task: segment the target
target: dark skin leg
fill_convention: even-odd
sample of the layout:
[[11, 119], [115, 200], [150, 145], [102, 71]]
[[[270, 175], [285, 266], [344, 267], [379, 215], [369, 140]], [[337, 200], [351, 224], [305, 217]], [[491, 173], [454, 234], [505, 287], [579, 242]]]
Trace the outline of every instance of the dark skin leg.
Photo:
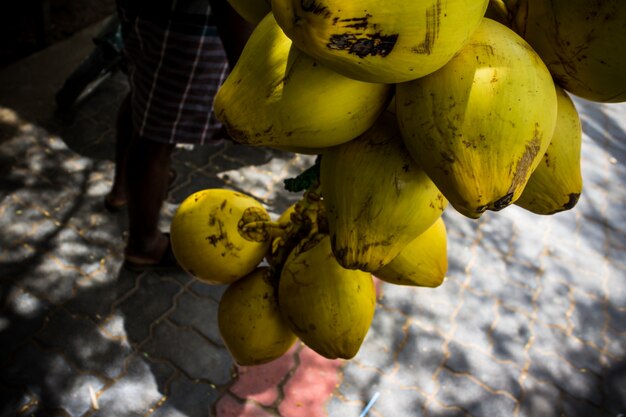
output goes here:
[[116, 129], [115, 158], [115, 167], [113, 184], [110, 192], [106, 197], [107, 203], [113, 207], [122, 207], [126, 202], [126, 164], [129, 146], [132, 139], [132, 115], [130, 107], [130, 94], [128, 94], [122, 102], [118, 111]]
[[115, 163], [115, 174], [113, 186], [107, 197], [108, 203], [114, 206], [128, 205], [129, 236], [125, 253], [125, 259], [140, 265], [149, 265], [157, 262], [165, 252], [168, 244], [167, 237], [158, 230], [158, 224], [163, 201], [166, 195], [169, 179], [170, 156], [174, 145], [156, 142], [133, 135], [132, 117], [129, 94], [121, 104], [118, 112]]
[[134, 136], [128, 150], [128, 162], [126, 179], [127, 187], [129, 226], [129, 235], [125, 255], [126, 259], [136, 264], [143, 264], [148, 265], [158, 262], [166, 251], [169, 244], [168, 239], [158, 228], [160, 213], [168, 185], [170, 158], [174, 145], [156, 142], [148, 139]]
[[[137, 265], [149, 265], [158, 263], [169, 246], [168, 237], [158, 230], [160, 213], [169, 182], [170, 158], [174, 145], [156, 142], [133, 134], [132, 119], [129, 96], [127, 96], [120, 108], [117, 125], [115, 177], [112, 189], [106, 199], [114, 205], [128, 201], [129, 235], [125, 253], [125, 259]], [[253, 27], [239, 17], [227, 2], [214, 2], [214, 12], [218, 18], [218, 27], [228, 60], [232, 69]]]

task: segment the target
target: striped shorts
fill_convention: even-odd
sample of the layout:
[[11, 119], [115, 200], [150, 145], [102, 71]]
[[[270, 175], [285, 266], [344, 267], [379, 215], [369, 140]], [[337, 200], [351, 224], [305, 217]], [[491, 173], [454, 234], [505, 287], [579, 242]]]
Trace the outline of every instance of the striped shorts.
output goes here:
[[213, 113], [213, 102], [215, 94], [227, 75], [228, 67], [225, 53], [215, 26], [210, 24], [210, 8], [202, 15], [175, 14], [159, 19], [142, 17], [135, 13], [131, 13], [118, 4], [118, 12], [122, 26], [125, 53], [128, 63], [128, 68], [133, 125], [137, 134], [142, 138], [164, 143], [185, 143], [202, 144], [222, 137], [222, 126]]

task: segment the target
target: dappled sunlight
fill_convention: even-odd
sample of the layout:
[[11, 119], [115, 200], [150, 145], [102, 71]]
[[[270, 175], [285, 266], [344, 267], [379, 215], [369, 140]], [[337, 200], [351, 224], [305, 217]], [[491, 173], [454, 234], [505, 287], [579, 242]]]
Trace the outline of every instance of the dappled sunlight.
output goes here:
[[394, 393], [381, 396], [373, 408], [374, 415], [398, 415], [397, 410], [415, 410], [415, 415], [445, 416], [469, 414], [475, 416], [507, 415], [516, 416], [563, 415], [581, 417], [610, 412], [616, 415], [624, 411], [624, 392], [618, 388], [624, 377], [626, 351], [622, 321], [626, 308], [626, 293], [623, 282], [626, 255], [625, 181], [623, 162], [625, 155], [626, 131], [616, 128], [623, 123], [624, 106], [599, 106], [583, 103], [583, 124], [585, 132], [582, 163], [585, 186], [580, 202], [574, 209], [550, 216], [538, 216], [514, 205], [496, 213], [486, 212], [478, 221], [467, 219], [449, 208], [444, 215], [448, 232], [449, 268], [445, 282], [438, 288], [412, 288], [383, 284], [375, 318], [364, 345], [356, 358], [344, 366], [342, 383], [329, 409], [337, 413], [355, 409], [355, 401], [362, 406], [376, 391]]
[[[92, 158], [92, 154], [108, 152], [108, 147], [81, 125], [80, 108], [69, 128], [62, 125], [58, 133], [23, 120], [12, 110], [0, 108], [0, 226], [4, 232], [0, 235], [0, 307], [1, 365], [6, 367], [3, 376], [2, 413], [14, 414], [18, 410], [35, 413], [42, 409], [63, 409], [73, 415], [124, 415], [134, 410], [143, 413], [160, 408], [170, 415], [188, 416], [200, 407], [207, 410], [216, 405], [219, 391], [223, 390], [233, 376], [233, 363], [221, 340], [216, 324], [217, 304], [223, 288], [200, 283], [180, 271], [151, 274], [130, 273], [121, 267], [127, 224], [125, 214], [113, 215], [104, 209], [102, 202], [112, 183], [113, 165], [112, 160]], [[264, 148], [252, 148], [225, 141], [191, 150], [177, 149], [172, 160], [179, 177], [164, 205], [160, 227], [166, 231], [179, 202], [189, 194], [202, 188], [204, 184], [195, 180], [203, 177], [214, 184], [252, 194], [277, 215], [301, 195], [285, 192], [281, 180], [298, 174], [308, 166], [310, 158]], [[80, 153], [81, 146], [89, 151], [84, 155]]]

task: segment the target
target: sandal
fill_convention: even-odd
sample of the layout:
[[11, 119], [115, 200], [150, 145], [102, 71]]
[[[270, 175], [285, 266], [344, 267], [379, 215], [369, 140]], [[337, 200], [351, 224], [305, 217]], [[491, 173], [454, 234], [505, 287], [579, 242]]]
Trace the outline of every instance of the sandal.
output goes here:
[[165, 233], [168, 239], [168, 245], [165, 251], [159, 260], [155, 262], [138, 262], [125, 259], [122, 265], [123, 268], [129, 271], [138, 273], [148, 271], [163, 271], [181, 269], [181, 268], [176, 259], [172, 250], [169, 233]]

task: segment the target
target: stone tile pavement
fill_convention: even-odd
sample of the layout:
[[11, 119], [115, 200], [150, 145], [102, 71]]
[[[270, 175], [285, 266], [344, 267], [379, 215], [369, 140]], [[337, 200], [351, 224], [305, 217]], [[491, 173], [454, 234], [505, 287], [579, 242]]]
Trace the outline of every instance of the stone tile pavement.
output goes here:
[[[69, 115], [55, 114], [51, 97], [62, 80], [87, 52], [94, 28], [0, 72], [0, 416], [122, 416], [361, 417], [370, 399], [377, 398], [367, 415], [378, 417], [483, 417], [626, 416], [626, 105], [601, 105], [575, 100], [584, 122], [584, 193], [576, 209], [549, 217], [537, 216], [514, 206], [472, 221], [450, 210], [444, 214], [449, 234], [449, 271], [447, 281], [437, 289], [406, 288], [380, 283], [378, 307], [373, 325], [358, 355], [352, 361], [330, 361], [299, 345], [279, 360], [259, 367], [237, 368], [222, 344], [216, 325], [216, 307], [224, 287], [208, 286], [177, 272], [132, 274], [120, 268], [126, 224], [125, 216], [108, 214], [100, 204], [112, 181], [113, 130], [116, 108], [127, 88], [123, 75], [114, 76]], [[314, 162], [310, 157], [223, 142], [201, 147], [176, 149], [173, 163], [179, 174], [165, 206], [162, 226], [165, 230], [177, 204], [191, 192], [210, 187], [229, 187], [253, 194], [276, 215], [300, 196], [284, 191], [281, 180], [296, 175]]]

